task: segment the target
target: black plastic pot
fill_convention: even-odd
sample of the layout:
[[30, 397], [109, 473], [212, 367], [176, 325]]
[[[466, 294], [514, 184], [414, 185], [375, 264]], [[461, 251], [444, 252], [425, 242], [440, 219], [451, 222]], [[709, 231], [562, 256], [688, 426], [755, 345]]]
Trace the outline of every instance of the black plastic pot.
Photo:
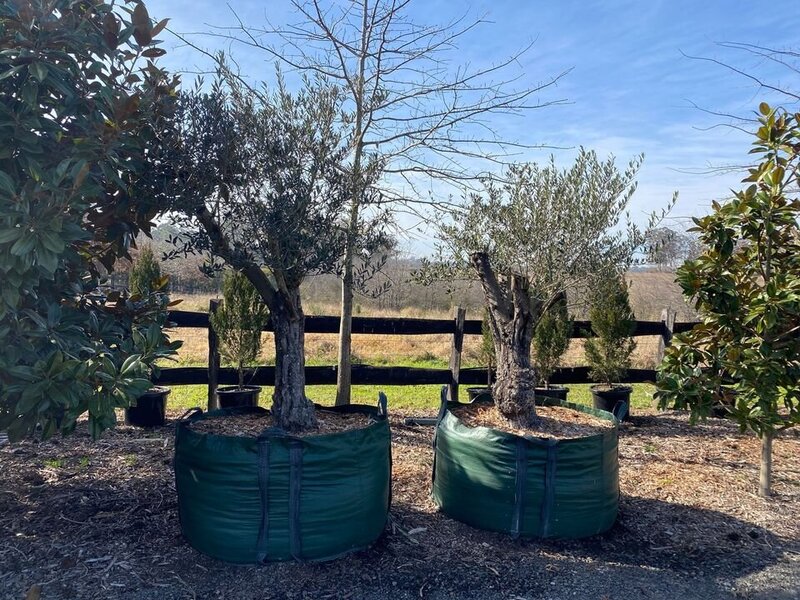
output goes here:
[[592, 386], [591, 389], [593, 400], [593, 407], [597, 409], [604, 410], [613, 414], [621, 421], [625, 421], [629, 420], [630, 412], [630, 396], [633, 389], [629, 386], [614, 386], [610, 388], [604, 388], [604, 386]]
[[485, 396], [487, 399], [491, 399], [491, 388], [487, 387], [471, 387], [467, 389], [468, 398], [470, 403]]
[[[535, 388], [535, 392], [537, 399], [545, 397], [553, 398], [559, 400], [565, 401], [569, 392], [569, 388], [558, 386], [552, 386], [549, 388]], [[485, 400], [491, 401], [491, 388], [485, 387], [473, 387], [467, 389], [468, 398], [470, 402]]]
[[166, 399], [171, 390], [165, 387], [153, 387], [136, 400], [136, 404], [125, 409], [125, 423], [129, 425], [144, 427], [157, 427], [165, 425], [165, 419]]
[[559, 400], [566, 401], [569, 390], [569, 388], [561, 386], [550, 386], [549, 388], [539, 387], [535, 388], [535, 393], [537, 397], [545, 396], [547, 397], [554, 398]]
[[249, 407], [253, 407], [258, 406], [258, 401], [261, 388], [257, 386], [245, 386], [241, 387], [235, 386], [218, 388], [217, 392], [217, 396], [220, 408]]

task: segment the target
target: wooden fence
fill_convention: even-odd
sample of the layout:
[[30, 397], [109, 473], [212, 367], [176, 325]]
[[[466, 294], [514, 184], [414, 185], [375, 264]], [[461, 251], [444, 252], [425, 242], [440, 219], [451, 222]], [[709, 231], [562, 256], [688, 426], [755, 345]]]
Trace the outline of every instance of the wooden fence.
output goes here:
[[[464, 335], [481, 335], [481, 320], [465, 320], [465, 309], [458, 308], [453, 319], [429, 319], [353, 317], [353, 334], [398, 335], [420, 335], [443, 334], [452, 336], [450, 363], [447, 369], [384, 366], [380, 367], [358, 364], [352, 366], [352, 384], [357, 385], [411, 385], [428, 384], [449, 385], [451, 399], [457, 399], [459, 384], [486, 384], [486, 368], [460, 369]], [[209, 405], [213, 405], [217, 385], [233, 385], [239, 382], [235, 368], [221, 368], [217, 340], [209, 323], [208, 313], [181, 311], [171, 311], [169, 319], [177, 328], [204, 328], [208, 330], [209, 350], [208, 367], [179, 367], [162, 369], [155, 383], [166, 385], [181, 385], [192, 384], [209, 385]], [[660, 336], [656, 362], [660, 362], [665, 347], [670, 343], [673, 334], [689, 330], [695, 323], [675, 323], [675, 312], [664, 310], [660, 321], [637, 321], [633, 336]], [[306, 316], [304, 330], [308, 333], [339, 334], [339, 318], [332, 316]], [[306, 366], [307, 385], [336, 384], [337, 366]], [[551, 383], [589, 383], [588, 366], [559, 368], [551, 378]], [[254, 385], [270, 386], [274, 384], [275, 366], [260, 366], [247, 372], [247, 381]], [[623, 383], [653, 382], [656, 374], [654, 369], [630, 369]], [[587, 321], [574, 321], [572, 338], [585, 338], [592, 325]], [[215, 311], [218, 303], [212, 300], [210, 310]], [[271, 325], [267, 325], [263, 330], [272, 331]]]

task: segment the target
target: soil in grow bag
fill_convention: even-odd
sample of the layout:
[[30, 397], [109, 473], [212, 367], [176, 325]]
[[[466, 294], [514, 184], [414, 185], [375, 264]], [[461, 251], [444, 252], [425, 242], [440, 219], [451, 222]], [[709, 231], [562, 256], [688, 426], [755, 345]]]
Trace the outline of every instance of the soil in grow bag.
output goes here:
[[125, 409], [125, 424], [141, 427], [159, 427], [165, 425], [166, 404], [166, 400], [171, 391], [169, 388], [161, 387], [153, 387], [137, 399], [135, 404]]
[[[275, 427], [270, 427], [253, 436], [239, 417], [251, 414], [263, 419], [269, 412], [257, 407], [222, 409], [204, 414], [197, 412], [178, 422], [176, 430], [175, 471], [181, 529], [189, 544], [204, 554], [232, 563], [257, 563], [288, 560], [327, 560], [369, 547], [383, 532], [390, 504], [391, 468], [391, 440], [384, 402], [382, 408], [354, 405], [330, 408], [316, 407], [318, 418], [322, 421], [349, 414], [365, 426], [343, 431], [295, 436]], [[204, 433], [215, 428], [206, 422], [232, 417], [236, 427], [248, 435]]]
[[481, 529], [509, 533], [515, 537], [538, 537], [579, 538], [598, 534], [610, 528], [617, 518], [619, 494], [617, 421], [611, 413], [543, 397], [540, 402], [544, 406], [567, 408], [607, 422], [607, 427], [594, 427], [595, 435], [565, 439], [537, 436], [532, 432], [523, 436], [487, 427], [470, 427], [458, 418], [459, 405], [443, 402], [435, 435], [435, 454], [433, 472], [433, 499], [443, 512], [451, 517]]

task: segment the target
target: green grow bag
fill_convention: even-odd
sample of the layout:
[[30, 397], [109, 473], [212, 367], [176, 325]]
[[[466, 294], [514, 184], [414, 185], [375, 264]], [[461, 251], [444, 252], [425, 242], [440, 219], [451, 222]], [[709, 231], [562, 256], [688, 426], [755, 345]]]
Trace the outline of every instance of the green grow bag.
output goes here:
[[181, 531], [190, 545], [204, 554], [232, 563], [258, 563], [288, 560], [327, 560], [369, 547], [383, 532], [389, 511], [391, 494], [391, 438], [383, 394], [380, 408], [355, 405], [332, 408], [317, 407], [318, 411], [356, 412], [369, 414], [375, 421], [365, 428], [324, 435], [295, 437], [278, 428], [269, 428], [258, 437], [210, 435], [193, 431], [188, 425], [199, 420], [246, 413], [267, 412], [264, 408], [246, 407], [222, 409], [203, 414], [199, 409], [177, 423], [174, 464]]
[[610, 528], [617, 518], [619, 493], [617, 420], [611, 413], [546, 397], [537, 397], [537, 404], [565, 407], [591, 414], [613, 422], [615, 426], [602, 434], [580, 438], [559, 440], [516, 435], [489, 428], [465, 426], [449, 409], [458, 405], [443, 403], [434, 439], [433, 500], [445, 514], [477, 528], [508, 533], [515, 537], [538, 537], [579, 538], [598, 534]]

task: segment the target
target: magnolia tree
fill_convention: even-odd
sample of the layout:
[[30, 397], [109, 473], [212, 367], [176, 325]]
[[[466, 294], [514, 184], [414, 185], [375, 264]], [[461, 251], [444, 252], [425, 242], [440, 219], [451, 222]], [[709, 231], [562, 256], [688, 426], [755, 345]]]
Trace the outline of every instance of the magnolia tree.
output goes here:
[[634, 251], [643, 241], [643, 232], [633, 224], [620, 228], [625, 210], [636, 187], [634, 178], [643, 158], [637, 156], [622, 173], [612, 158], [600, 162], [594, 152], [581, 149], [574, 164], [566, 169], [558, 168], [552, 160], [546, 165], [529, 164], [510, 167], [503, 184], [488, 183], [484, 194], [471, 195], [464, 207], [439, 229], [436, 258], [426, 264], [420, 275], [423, 281], [463, 273], [479, 280], [483, 290], [497, 358], [497, 376], [492, 395], [500, 412], [513, 423], [529, 424], [535, 415], [534, 390], [537, 378], [531, 366], [531, 344], [534, 330], [542, 315], [562, 298], [564, 289], [586, 289], [603, 277], [626, 269], [633, 259]]
[[161, 186], [165, 210], [173, 211], [186, 234], [176, 241], [178, 252], [206, 252], [244, 274], [251, 282], [269, 309], [275, 333], [276, 358], [273, 414], [279, 426], [294, 431], [315, 426], [314, 406], [305, 396], [304, 318], [299, 287], [306, 275], [336, 271], [346, 242], [346, 230], [341, 221], [346, 199], [347, 172], [341, 167], [347, 131], [335, 125], [345, 120], [340, 113], [341, 91], [321, 80], [305, 80], [302, 91], [293, 96], [285, 88], [280, 76], [275, 90], [255, 90], [240, 84], [238, 79], [224, 70], [208, 94], [197, 89], [182, 93], [170, 140], [164, 143], [152, 179], [154, 186]]
[[126, 8], [101, 1], [0, 2], [0, 80], [2, 145], [0, 149], [0, 426], [13, 440], [41, 428], [44, 436], [72, 430], [79, 416], [88, 412], [90, 432], [95, 435], [115, 423], [115, 407], [123, 407], [150, 387], [150, 375], [157, 359], [175, 351], [162, 332], [167, 296], [156, 294], [132, 299], [120, 294], [103, 294], [100, 283], [119, 257], [127, 257], [129, 244], [140, 231], [149, 232], [154, 207], [134, 193], [164, 112], [170, 108], [175, 82], [149, 60], [164, 53], [153, 39], [167, 22], [153, 25], [142, 2]]
[[798, 195], [800, 156], [800, 116], [761, 104], [760, 124], [752, 152], [762, 157], [744, 181], [750, 185], [725, 204], [714, 203], [712, 214], [695, 220], [697, 231], [706, 250], [695, 260], [685, 263], [676, 274], [685, 295], [693, 300], [702, 322], [687, 333], [676, 335], [660, 368], [657, 393], [662, 407], [690, 408], [692, 421], [709, 416], [721, 404], [743, 428], [755, 431], [762, 441], [760, 493], [769, 496], [771, 485], [771, 446], [775, 433], [800, 423], [800, 260], [800, 199]]

